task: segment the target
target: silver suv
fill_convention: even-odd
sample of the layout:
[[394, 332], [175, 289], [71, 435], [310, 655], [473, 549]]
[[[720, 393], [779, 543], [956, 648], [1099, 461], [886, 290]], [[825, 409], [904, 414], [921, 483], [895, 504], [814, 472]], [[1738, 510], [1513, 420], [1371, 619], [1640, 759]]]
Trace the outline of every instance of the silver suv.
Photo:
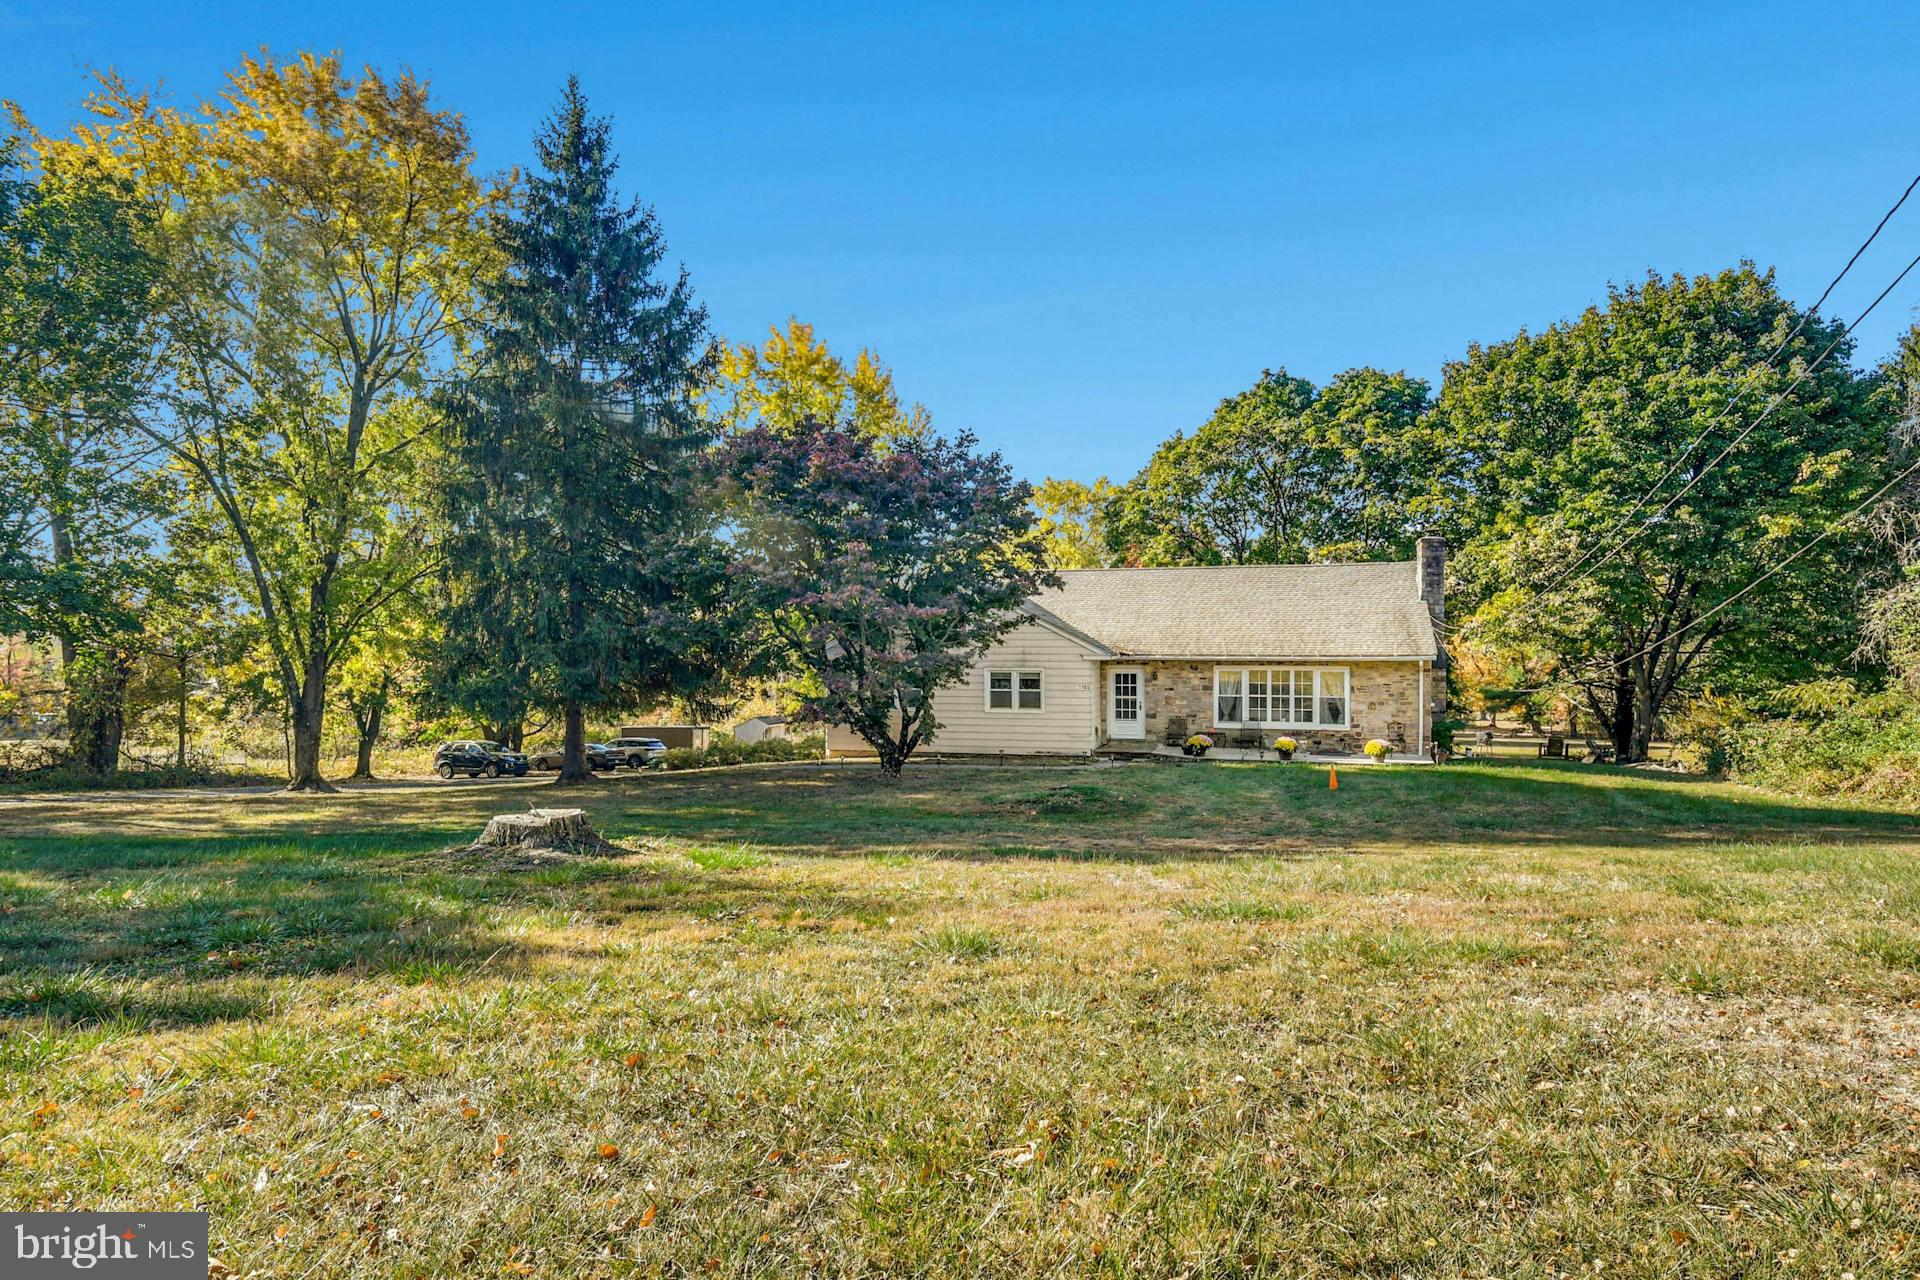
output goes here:
[[606, 744], [610, 757], [617, 752], [624, 756], [624, 763], [635, 769], [642, 769], [659, 763], [668, 749], [659, 739], [643, 737], [623, 737], [612, 740]]

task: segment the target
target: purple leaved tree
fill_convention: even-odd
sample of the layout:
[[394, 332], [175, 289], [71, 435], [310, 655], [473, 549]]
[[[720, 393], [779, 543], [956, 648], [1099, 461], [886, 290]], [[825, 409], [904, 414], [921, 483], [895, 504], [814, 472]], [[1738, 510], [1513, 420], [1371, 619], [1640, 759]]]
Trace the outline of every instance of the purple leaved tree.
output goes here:
[[775, 648], [806, 680], [803, 715], [851, 728], [876, 750], [884, 775], [897, 778], [906, 761], [939, 727], [932, 708], [935, 690], [962, 680], [971, 664], [998, 638], [1028, 619], [1018, 606], [1057, 577], [1044, 567], [1028, 483], [1016, 481], [998, 453], [981, 454], [971, 434], [883, 441], [845, 427], [809, 422], [794, 428], [750, 430], [731, 441], [727, 460], [740, 515], [735, 574], [756, 604]]

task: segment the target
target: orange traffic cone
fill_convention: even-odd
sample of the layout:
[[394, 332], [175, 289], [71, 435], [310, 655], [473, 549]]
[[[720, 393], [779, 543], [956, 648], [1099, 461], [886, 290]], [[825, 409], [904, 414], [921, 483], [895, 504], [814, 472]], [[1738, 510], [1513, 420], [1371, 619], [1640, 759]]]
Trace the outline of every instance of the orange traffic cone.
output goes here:
[[1330, 766], [1329, 771], [1329, 789], [1335, 791], [1339, 790], [1339, 784], [1337, 775], [1337, 771], [1334, 767]]

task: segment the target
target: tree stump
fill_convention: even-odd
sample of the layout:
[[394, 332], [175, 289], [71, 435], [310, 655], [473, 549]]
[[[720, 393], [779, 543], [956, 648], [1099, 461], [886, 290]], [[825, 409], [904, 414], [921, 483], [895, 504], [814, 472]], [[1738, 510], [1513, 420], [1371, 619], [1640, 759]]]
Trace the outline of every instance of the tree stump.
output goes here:
[[551, 852], [574, 854], [593, 854], [618, 850], [594, 831], [583, 809], [535, 809], [528, 812], [502, 815], [491, 818], [479, 839], [466, 850], [471, 854], [487, 854]]

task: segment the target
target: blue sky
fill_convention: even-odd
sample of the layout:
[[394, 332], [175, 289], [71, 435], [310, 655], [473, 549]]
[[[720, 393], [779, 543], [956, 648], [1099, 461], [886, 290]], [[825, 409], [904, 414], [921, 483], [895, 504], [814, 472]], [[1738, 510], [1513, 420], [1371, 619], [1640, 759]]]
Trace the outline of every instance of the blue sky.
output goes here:
[[[1467, 346], [1566, 317], [1645, 270], [1705, 272], [1747, 257], [1778, 268], [1786, 292], [1809, 303], [1920, 165], [1920, 77], [1912, 73], [1920, 6], [1828, 4], [947, 6], [459, 4], [187, 5], [0, 0], [0, 89], [48, 128], [73, 115], [89, 67], [107, 66], [198, 101], [244, 50], [340, 49], [351, 61], [415, 68], [467, 116], [486, 167], [515, 165], [569, 71], [613, 117], [630, 187], [654, 206], [723, 335], [750, 338], [796, 314], [844, 353], [871, 344], [946, 431], [969, 427], [1026, 475], [1130, 476], [1159, 441], [1274, 366], [1319, 380], [1360, 363], [1437, 377]], [[1920, 200], [1913, 202], [1828, 306], [1850, 317], [1920, 248]], [[1914, 318], [1920, 284], [1910, 284], [1861, 327], [1861, 359], [1878, 358]]]

